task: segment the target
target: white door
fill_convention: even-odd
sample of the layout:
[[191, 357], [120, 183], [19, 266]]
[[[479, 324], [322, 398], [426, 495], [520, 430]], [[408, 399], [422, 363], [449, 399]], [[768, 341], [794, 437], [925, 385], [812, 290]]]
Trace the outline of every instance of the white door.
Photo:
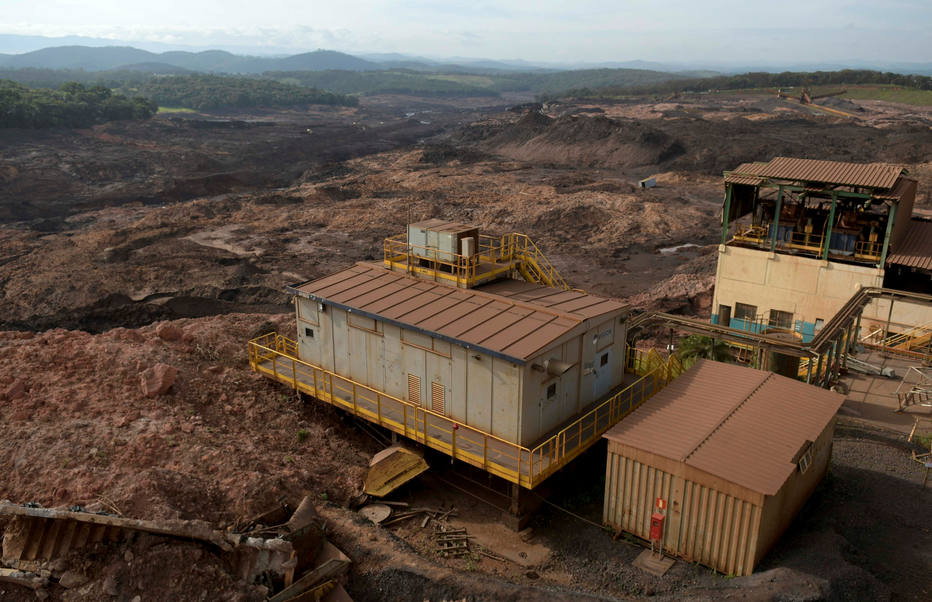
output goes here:
[[612, 375], [611, 365], [612, 367], [611, 348], [609, 348], [597, 353], [594, 362], [594, 375], [592, 392], [595, 401], [608, 393], [611, 387]]

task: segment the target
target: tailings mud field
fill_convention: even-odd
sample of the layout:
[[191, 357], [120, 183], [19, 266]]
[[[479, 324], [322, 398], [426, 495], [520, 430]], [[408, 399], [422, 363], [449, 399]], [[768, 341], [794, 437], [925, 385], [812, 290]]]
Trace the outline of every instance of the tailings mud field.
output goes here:
[[[641, 119], [607, 113], [637, 111], [631, 104], [596, 109], [562, 104], [548, 106], [546, 113], [448, 106], [395, 98], [374, 100], [370, 108], [249, 115], [160, 117], [144, 124], [107, 124], [87, 131], [0, 132], [0, 327], [41, 330], [58, 326], [98, 331], [118, 326], [137, 326], [157, 320], [241, 311], [277, 311], [286, 306], [283, 285], [331, 272], [357, 261], [380, 258], [383, 237], [403, 231], [407, 222], [436, 217], [477, 223], [486, 233], [524, 232], [537, 241], [572, 285], [606, 295], [630, 298], [635, 305], [694, 313], [704, 311], [709, 301], [721, 198], [720, 172], [741, 163], [781, 155], [905, 163], [920, 180], [920, 201], [927, 201], [931, 177], [921, 149], [932, 147], [932, 132], [912, 115], [877, 127], [795, 112], [756, 113], [724, 102], [717, 112], [681, 105]], [[633, 183], [649, 174], [657, 177], [658, 187], [639, 191]]]
[[[354, 561], [346, 587], [355, 599], [624, 599], [651, 595], [663, 599], [928, 599], [930, 533], [926, 496], [902, 442], [849, 425], [838, 434], [831, 475], [756, 575], [732, 580], [680, 561], [663, 580], [644, 575], [629, 564], [641, 549], [599, 529], [604, 450], [597, 446], [574, 471], [554, 479], [552, 501], [576, 514], [576, 518], [546, 505], [525, 534], [504, 533], [497, 511], [454, 488], [415, 483], [399, 494], [412, 505], [457, 506], [460, 524], [509, 558], [441, 559], [415, 521], [386, 529], [366, 523], [346, 506], [358, 492], [368, 459], [382, 445], [342, 413], [294, 395], [249, 371], [245, 341], [273, 329], [289, 334], [296, 328], [283, 287], [382, 256], [382, 240], [414, 221], [434, 217], [476, 223], [487, 233], [524, 232], [533, 238], [573, 286], [625, 299], [635, 306], [708, 316], [715, 265], [724, 169], [778, 155], [903, 163], [920, 182], [919, 204], [929, 206], [932, 137], [925, 112], [871, 103], [858, 123], [787, 109], [777, 102], [729, 97], [659, 103], [549, 104], [540, 112], [396, 97], [369, 99], [353, 110], [161, 117], [142, 124], [109, 124], [82, 131], [0, 131], [0, 456], [0, 500], [107, 509], [131, 517], [201, 519], [224, 528], [309, 493], [315, 498], [334, 542]], [[262, 599], [261, 592], [237, 579], [212, 551], [190, 550], [177, 543], [128, 555], [118, 548], [82, 561], [90, 580], [83, 591], [129, 600], [156, 590], [173, 599], [199, 599], [198, 588], [180, 585], [193, 563], [213, 570], [212, 582], [230, 599]], [[138, 576], [138, 567], [156, 554], [175, 554], [157, 575]], [[30, 591], [4, 583], [0, 597], [34, 599]], [[79, 591], [53, 585], [51, 599], [80, 599]], [[429, 474], [457, 479], [442, 457]], [[654, 175], [658, 186], [642, 191], [636, 181]], [[905, 553], [892, 538], [911, 539]]]

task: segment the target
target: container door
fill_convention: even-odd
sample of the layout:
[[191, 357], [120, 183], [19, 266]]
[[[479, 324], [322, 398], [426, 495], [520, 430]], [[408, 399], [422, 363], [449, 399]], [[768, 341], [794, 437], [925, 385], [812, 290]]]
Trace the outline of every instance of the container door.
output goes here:
[[607, 394], [611, 388], [612, 376], [612, 348], [610, 347], [602, 351], [597, 353], [594, 362], [593, 387], [592, 391], [594, 400], [596, 400]]

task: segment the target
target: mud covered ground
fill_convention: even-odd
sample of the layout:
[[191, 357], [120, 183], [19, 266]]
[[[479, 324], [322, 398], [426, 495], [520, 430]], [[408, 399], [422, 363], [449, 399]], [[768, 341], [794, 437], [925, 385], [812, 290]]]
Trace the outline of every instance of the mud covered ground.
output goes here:
[[[612, 599], [636, 597], [719, 599], [927, 599], [930, 588], [928, 492], [922, 492], [900, 436], [853, 424], [840, 429], [830, 477], [778, 547], [751, 578], [728, 579], [682, 562], [662, 581], [643, 575], [629, 565], [639, 549], [548, 505], [514, 549], [540, 554], [535, 561], [445, 560], [430, 552], [415, 525], [387, 530], [364, 523], [344, 506], [358, 490], [367, 460], [381, 445], [336, 411], [299, 399], [248, 371], [244, 341], [268, 329], [294, 330], [282, 286], [328, 274], [358, 261], [381, 259], [381, 241], [413, 221], [433, 217], [473, 222], [489, 233], [524, 232], [536, 241], [571, 284], [589, 291], [627, 299], [632, 305], [707, 316], [714, 273], [723, 168], [780, 155], [904, 163], [920, 181], [919, 205], [929, 205], [932, 137], [926, 112], [887, 104], [866, 104], [862, 120], [852, 122], [787, 108], [772, 99], [693, 98], [658, 104], [550, 105], [542, 113], [393, 97], [368, 100], [361, 109], [162, 118], [141, 124], [109, 124], [85, 131], [0, 132], [0, 327], [0, 474], [0, 498], [54, 505], [109, 503], [128, 516], [202, 518], [222, 526], [309, 491], [320, 500], [336, 541], [355, 562], [347, 587], [356, 599]], [[598, 446], [579, 469], [554, 486], [552, 502], [598, 524], [605, 453]], [[400, 497], [456, 506], [472, 533], [504, 541], [497, 510], [443, 484], [405, 488]], [[141, 391], [140, 375], [160, 362], [178, 369], [178, 378], [166, 395], [148, 397]], [[634, 182], [655, 175], [658, 187], [640, 191]], [[191, 593], [164, 581], [159, 584], [181, 600]], [[179, 552], [171, 568], [182, 572], [191, 554]], [[224, 586], [249, 592], [229, 578]]]

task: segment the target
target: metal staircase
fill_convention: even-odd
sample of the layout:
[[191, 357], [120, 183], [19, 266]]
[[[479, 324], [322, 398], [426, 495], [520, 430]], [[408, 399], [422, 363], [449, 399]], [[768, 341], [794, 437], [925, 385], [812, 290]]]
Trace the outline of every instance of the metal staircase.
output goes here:
[[546, 256], [542, 253], [535, 243], [526, 235], [517, 233], [507, 235], [510, 254], [515, 262], [517, 271], [525, 280], [551, 287], [569, 290], [570, 287]]

